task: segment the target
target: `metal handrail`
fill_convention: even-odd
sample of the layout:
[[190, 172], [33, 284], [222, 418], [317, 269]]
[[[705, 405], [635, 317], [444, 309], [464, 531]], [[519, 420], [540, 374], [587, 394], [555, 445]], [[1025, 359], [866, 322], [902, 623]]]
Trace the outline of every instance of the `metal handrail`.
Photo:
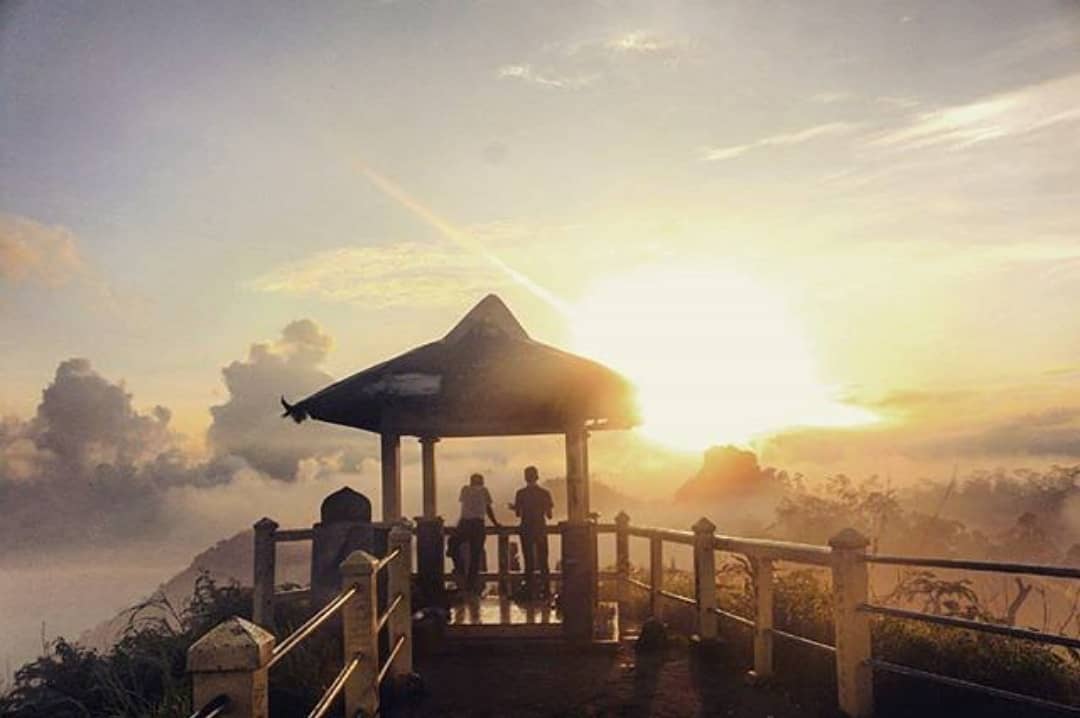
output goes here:
[[349, 678], [359, 665], [362, 657], [360, 654], [356, 654], [342, 669], [315, 706], [309, 714], [307, 718], [321, 718], [326, 714], [333, 702], [341, 692]]
[[626, 577], [625, 579], [627, 583], [638, 588], [648, 591], [652, 590], [651, 584], [645, 582], [631, 577]]
[[355, 585], [344, 590], [317, 612], [283, 641], [273, 649], [267, 668], [271, 668], [298, 644], [319, 627], [358, 591]]
[[401, 603], [404, 597], [399, 593], [392, 601], [383, 614], [379, 618], [377, 623], [376, 632], [381, 631], [389, 620], [395, 610]]
[[684, 531], [655, 527], [643, 527], [629, 526], [627, 530], [628, 535], [643, 538], [658, 538], [663, 541], [688, 545], [693, 545], [695, 534], [690, 531]]
[[376, 684], [381, 685], [385, 677], [385, 676], [405, 642], [406, 638], [404, 635], [400, 635], [392, 648], [379, 672]]
[[688, 605], [696, 606], [697, 602], [696, 599], [662, 589], [657, 590], [657, 594], [666, 598]]
[[226, 694], [218, 694], [190, 716], [190, 718], [216, 718], [221, 715], [230, 708], [231, 700]]
[[714, 608], [711, 609], [718, 616], [726, 618], [735, 622], [752, 628], [756, 625], [755, 621], [724, 610], [719, 608]]
[[869, 659], [866, 664], [874, 669], [908, 677], [918, 678], [950, 686], [969, 690], [991, 696], [1028, 704], [1036, 707], [1080, 715], [1080, 706], [1068, 705], [1028, 695], [991, 687], [982, 684], [929, 672], [877, 659]]
[[273, 536], [273, 540], [278, 543], [283, 542], [293, 542], [298, 541], [313, 540], [315, 531], [311, 528], [304, 529], [279, 529], [274, 531]]
[[381, 571], [393, 561], [399, 557], [402, 553], [401, 547], [399, 546], [382, 558], [378, 560], [374, 567], [374, 572], [377, 573]]
[[827, 547], [809, 544], [763, 539], [743, 538], [718, 535], [713, 539], [716, 550], [760, 557], [770, 557], [782, 561], [822, 566], [830, 564], [831, 550]]
[[889, 555], [866, 555], [865, 560], [869, 563], [892, 565], [928, 567], [1030, 575], [1036, 576], [1080, 579], [1080, 568], [1037, 564], [1013, 563], [1001, 563], [989, 561], [941, 558], [919, 558]]
[[837, 652], [835, 646], [820, 642], [800, 635], [787, 632], [773, 627], [770, 631], [774, 636], [782, 638], [798, 644], [833, 653]]
[[1052, 634], [1010, 626], [948, 616], [942, 616], [915, 611], [863, 603], [859, 607], [860, 611], [903, 619], [919, 621], [958, 628], [978, 631], [1044, 643], [1080, 649], [1080, 639], [1057, 634]]

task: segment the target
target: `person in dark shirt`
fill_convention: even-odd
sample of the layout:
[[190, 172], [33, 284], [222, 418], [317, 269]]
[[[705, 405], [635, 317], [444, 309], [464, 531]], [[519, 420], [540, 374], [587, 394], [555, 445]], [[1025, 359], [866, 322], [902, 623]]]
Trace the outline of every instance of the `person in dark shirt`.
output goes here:
[[538, 485], [538, 472], [535, 466], [527, 466], [524, 471], [526, 486], [517, 492], [514, 503], [509, 506], [520, 519], [519, 532], [525, 564], [526, 587], [529, 597], [536, 597], [535, 576], [538, 569], [541, 580], [540, 595], [547, 596], [549, 591], [548, 543], [546, 520], [552, 518], [553, 506], [552, 496], [548, 491]]

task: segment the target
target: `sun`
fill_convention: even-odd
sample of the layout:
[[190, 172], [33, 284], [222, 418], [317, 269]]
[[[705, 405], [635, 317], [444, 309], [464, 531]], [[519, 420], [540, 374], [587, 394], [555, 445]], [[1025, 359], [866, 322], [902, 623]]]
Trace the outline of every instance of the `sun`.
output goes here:
[[821, 383], [811, 349], [799, 326], [778, 296], [746, 276], [726, 268], [685, 266], [643, 269], [596, 283], [574, 310], [572, 322], [575, 350], [604, 362], [623, 373], [636, 385], [643, 416], [642, 433], [673, 448], [696, 451], [718, 443], [746, 443], [756, 437], [791, 426], [835, 426], [863, 424], [876, 419], [870, 412], [831, 400], [828, 387]]

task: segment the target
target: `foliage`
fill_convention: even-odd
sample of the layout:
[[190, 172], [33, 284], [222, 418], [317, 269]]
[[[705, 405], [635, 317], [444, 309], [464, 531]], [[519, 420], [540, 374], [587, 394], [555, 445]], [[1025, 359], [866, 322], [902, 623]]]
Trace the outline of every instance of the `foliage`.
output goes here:
[[[60, 638], [47, 646], [47, 653], [17, 670], [13, 686], [0, 699], [0, 714], [8, 718], [91, 718], [103, 717], [176, 718], [190, 715], [190, 683], [185, 670], [187, 648], [212, 627], [234, 615], [251, 619], [251, 589], [232, 583], [220, 585], [205, 572], [197, 578], [192, 599], [179, 611], [161, 593], [130, 609], [125, 634], [107, 654], [89, 650]], [[322, 644], [333, 642], [318, 641], [288, 657], [280, 669], [274, 669], [283, 686], [318, 686], [322, 654], [334, 651]], [[314, 698], [305, 692], [271, 691], [271, 699], [282, 706], [310, 705]], [[283, 607], [276, 619], [286, 627], [300, 624], [304, 617], [296, 607]]]

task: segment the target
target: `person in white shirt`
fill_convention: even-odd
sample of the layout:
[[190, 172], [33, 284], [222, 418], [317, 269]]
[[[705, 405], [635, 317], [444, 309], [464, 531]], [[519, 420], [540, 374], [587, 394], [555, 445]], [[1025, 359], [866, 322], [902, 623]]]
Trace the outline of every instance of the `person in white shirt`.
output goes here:
[[479, 592], [481, 585], [479, 578], [479, 570], [484, 550], [485, 536], [485, 514], [495, 527], [501, 526], [494, 515], [492, 498], [484, 483], [482, 474], [476, 473], [471, 475], [469, 484], [462, 487], [460, 494], [461, 514], [457, 527], [457, 531], [460, 543], [468, 549], [468, 563], [466, 575], [466, 589], [472, 591]]

